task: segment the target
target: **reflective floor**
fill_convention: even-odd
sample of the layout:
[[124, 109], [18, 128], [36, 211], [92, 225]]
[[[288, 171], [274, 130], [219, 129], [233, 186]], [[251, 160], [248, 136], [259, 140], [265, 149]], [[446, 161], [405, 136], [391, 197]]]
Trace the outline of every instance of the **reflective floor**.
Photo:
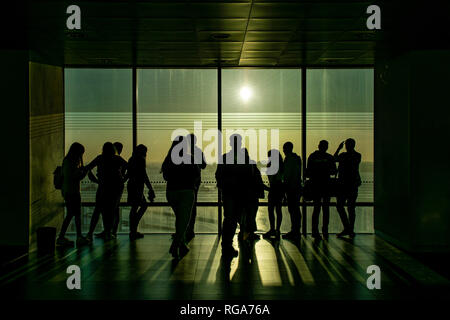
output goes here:
[[[170, 235], [151, 235], [131, 243], [126, 235], [120, 235], [118, 239], [106, 242], [96, 239], [93, 245], [79, 248], [58, 249], [54, 255], [39, 256], [32, 252], [25, 261], [19, 261], [4, 268], [0, 276], [0, 293], [2, 298], [25, 299], [262, 299], [270, 300], [279, 299], [383, 299], [450, 298], [450, 281], [415, 259], [374, 235], [359, 235], [353, 240], [341, 240], [332, 235], [328, 241], [314, 242], [311, 237], [304, 238], [297, 244], [284, 240], [279, 242], [257, 241], [253, 247], [239, 246], [236, 236], [235, 248], [239, 248], [239, 257], [228, 262], [221, 260], [220, 239], [217, 235], [198, 234], [190, 243], [190, 252], [178, 263], [174, 262], [168, 252], [170, 244]], [[81, 290], [67, 290], [66, 281], [69, 276], [66, 272], [69, 265], [78, 265], [81, 270]], [[380, 266], [381, 273], [381, 289], [368, 290], [366, 283], [368, 277], [367, 268], [372, 265]]]

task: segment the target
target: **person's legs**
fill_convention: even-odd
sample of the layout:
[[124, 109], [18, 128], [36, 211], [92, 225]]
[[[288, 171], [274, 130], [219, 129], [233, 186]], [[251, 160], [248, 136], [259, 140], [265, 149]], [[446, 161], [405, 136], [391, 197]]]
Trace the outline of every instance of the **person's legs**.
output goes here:
[[348, 234], [349, 232], [349, 227], [350, 229], [349, 223], [346, 212], [344, 207], [346, 200], [347, 199], [345, 194], [342, 194], [337, 197], [337, 203], [336, 207], [344, 229], [338, 236]]
[[274, 203], [269, 200], [268, 207], [268, 214], [270, 229], [270, 231], [274, 231], [276, 229], [275, 222], [275, 207]]
[[274, 196], [273, 191], [271, 193], [269, 190], [268, 201], [268, 215], [270, 230], [263, 235], [264, 238], [269, 238], [276, 235], [275, 232], [276, 228], [275, 221], [275, 210], [276, 200]]
[[137, 231], [137, 213], [139, 206], [137, 203], [133, 203], [131, 206], [130, 213], [129, 212], [130, 230], [130, 234], [135, 234]]
[[60, 237], [64, 237], [65, 234], [70, 223], [71, 218], [74, 217], [75, 219], [75, 225], [76, 229], [77, 237], [78, 238], [82, 237], [81, 226], [81, 196], [78, 194], [75, 194], [68, 196], [66, 201], [67, 211], [67, 216], [65, 220], [63, 221], [63, 225], [61, 230]]
[[299, 206], [299, 201], [300, 197], [299, 193], [295, 191], [292, 191], [287, 193], [288, 210], [291, 218], [291, 233], [296, 235], [300, 235], [301, 223], [301, 212]]
[[91, 238], [94, 232], [100, 217], [101, 209], [101, 202], [100, 204], [101, 198], [100, 194], [101, 190], [99, 189], [97, 189], [96, 196], [96, 202], [93, 213], [91, 218], [90, 225], [88, 233], [88, 238]]
[[139, 223], [144, 215], [145, 211], [146, 211], [148, 206], [144, 198], [140, 203], [136, 203], [131, 207], [130, 214], [130, 239], [134, 240], [137, 239], [143, 238], [144, 236], [143, 234], [138, 232], [137, 230], [139, 226]]
[[92, 236], [98, 223], [100, 216], [100, 209], [98, 205], [96, 204], [92, 215], [91, 218], [90, 225], [88, 233], [88, 236]]
[[145, 213], [148, 207], [148, 205], [144, 200], [141, 204], [141, 205], [137, 211], [136, 216], [136, 224], [135, 228], [136, 232], [139, 225], [140, 221]]
[[250, 204], [248, 208], [250, 218], [248, 222], [248, 230], [250, 233], [254, 233], [257, 231], [256, 218], [259, 208], [259, 202], [258, 198], [255, 198], [253, 203]]
[[137, 235], [137, 230], [139, 222], [145, 212], [147, 205], [143, 194], [140, 189], [134, 189], [128, 188], [128, 201], [131, 206], [129, 218], [130, 222], [130, 238], [135, 239]]
[[119, 224], [120, 220], [120, 209], [118, 205], [114, 210], [113, 217], [112, 234], [115, 235], [117, 234]]
[[281, 198], [276, 204], [275, 208], [276, 210], [277, 217], [276, 218], [276, 228], [275, 228], [277, 233], [279, 234], [280, 232], [283, 216], [282, 213], [282, 205]]
[[116, 235], [117, 233], [120, 220], [120, 209], [119, 207], [123, 192], [124, 188], [122, 185], [119, 189], [119, 193], [117, 196], [116, 203], [117, 201], [116, 206], [113, 213], [112, 232], [113, 235]]
[[331, 197], [325, 196], [321, 198], [323, 202], [322, 207], [323, 214], [322, 229], [322, 233], [324, 237], [327, 237], [328, 235], [328, 230], [330, 213], [329, 208], [330, 198]]
[[175, 215], [175, 227], [176, 231], [173, 239], [171, 247], [169, 251], [173, 256], [175, 258], [182, 256], [189, 250], [186, 244], [186, 232], [191, 217], [190, 217], [195, 196], [193, 190], [174, 190], [166, 192], [167, 199]]
[[223, 200], [224, 214], [222, 234], [222, 250], [223, 252], [227, 250], [234, 249], [232, 245], [234, 236], [236, 231], [238, 219], [238, 213], [237, 202], [234, 195], [224, 194], [223, 195]]
[[179, 203], [178, 204], [178, 211], [176, 214], [176, 231], [177, 237], [179, 241], [184, 246], [186, 242], [186, 232], [191, 218], [191, 214], [194, 203], [195, 195], [193, 190], [182, 190], [177, 193], [179, 194], [178, 199]]
[[186, 235], [188, 238], [192, 238], [195, 234], [195, 224], [197, 212], [197, 203], [198, 189], [195, 189], [194, 192], [194, 203], [192, 209], [190, 218], [188, 226], [186, 233]]
[[82, 237], [81, 224], [81, 205], [80, 208], [79, 213], [78, 213], [74, 216], [75, 220], [75, 224], [76, 228], [77, 238], [81, 238]]
[[349, 231], [352, 235], [354, 232], [354, 227], [356, 216], [355, 210], [357, 195], [357, 190], [351, 190], [353, 191], [349, 192], [349, 196], [347, 202], [349, 218]]
[[65, 198], [66, 210], [66, 215], [63, 221], [61, 229], [58, 238], [63, 239], [73, 217], [76, 212], [76, 206], [71, 195], [67, 195]]
[[321, 206], [321, 198], [318, 196], [316, 196], [313, 200], [313, 204], [314, 206], [312, 216], [312, 233], [313, 237], [318, 235], [319, 233], [319, 227], [318, 229], [319, 223], [319, 218]]
[[70, 222], [72, 216], [75, 218], [75, 225], [77, 237], [77, 246], [83, 245], [89, 242], [82, 236], [81, 223], [81, 198], [80, 194], [74, 194], [67, 197], [67, 207], [68, 215], [69, 219], [65, 219], [63, 225], [60, 235], [57, 242], [64, 241], [64, 236]]
[[106, 192], [103, 194], [102, 201], [102, 213], [101, 211], [104, 228], [105, 237], [108, 238], [110, 235], [112, 227], [112, 218], [114, 207], [114, 201], [113, 196], [110, 192]]

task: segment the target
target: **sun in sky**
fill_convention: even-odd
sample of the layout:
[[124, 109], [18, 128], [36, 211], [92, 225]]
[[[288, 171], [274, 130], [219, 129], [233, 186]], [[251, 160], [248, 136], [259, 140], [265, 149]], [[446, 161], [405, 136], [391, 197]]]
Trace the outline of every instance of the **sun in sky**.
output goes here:
[[241, 88], [240, 92], [240, 96], [243, 101], [246, 102], [251, 98], [253, 93], [251, 89], [247, 86], [245, 86]]

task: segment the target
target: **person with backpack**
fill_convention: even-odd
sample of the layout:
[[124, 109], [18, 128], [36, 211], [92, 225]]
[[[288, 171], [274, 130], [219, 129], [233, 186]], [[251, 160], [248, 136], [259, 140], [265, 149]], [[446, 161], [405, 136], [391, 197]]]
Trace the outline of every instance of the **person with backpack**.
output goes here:
[[318, 149], [309, 156], [307, 161], [306, 176], [310, 179], [312, 192], [313, 203], [314, 207], [312, 215], [312, 237], [316, 239], [320, 239], [319, 226], [319, 218], [321, 207], [323, 211], [322, 234], [324, 238], [328, 238], [329, 212], [329, 207], [331, 187], [331, 180], [330, 176], [336, 174], [336, 167], [334, 157], [330, 154], [326, 152], [328, 148], [328, 141], [324, 140], [321, 140], [318, 145]]
[[76, 242], [77, 246], [88, 244], [90, 242], [82, 235], [81, 226], [81, 203], [80, 182], [86, 175], [88, 171], [83, 165], [83, 155], [85, 151], [84, 146], [77, 142], [74, 142], [70, 147], [68, 152], [63, 161], [61, 169], [60, 181], [57, 181], [57, 186], [61, 186], [61, 190], [67, 210], [67, 213], [63, 221], [59, 235], [56, 242], [59, 246], [73, 245], [73, 242], [65, 237], [66, 232], [73, 217], [75, 219], [75, 223], [77, 238]]

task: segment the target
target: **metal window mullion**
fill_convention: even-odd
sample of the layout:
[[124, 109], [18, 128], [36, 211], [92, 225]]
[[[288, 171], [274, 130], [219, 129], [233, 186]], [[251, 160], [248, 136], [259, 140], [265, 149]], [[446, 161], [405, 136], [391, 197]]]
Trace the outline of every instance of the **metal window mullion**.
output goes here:
[[[306, 131], [306, 122], [307, 118], [306, 107], [306, 90], [307, 86], [306, 79], [306, 68], [301, 68], [301, 98], [302, 124], [301, 129], [302, 127], [302, 153], [303, 163], [302, 161], [303, 167], [303, 183], [305, 180], [306, 164], [307, 160], [306, 155], [307, 146]], [[303, 215], [302, 216], [302, 232], [305, 237], [307, 234], [307, 206], [303, 203], [302, 208]]]
[[137, 72], [136, 67], [133, 66], [132, 71], [132, 141], [133, 149], [134, 151], [137, 145]]
[[[218, 104], [217, 108], [218, 118], [218, 124], [217, 122], [219, 132], [222, 132], [222, 74], [222, 70], [220, 66], [217, 70], [217, 86]], [[222, 233], [222, 202], [220, 190], [218, 188], [218, 231], [219, 237]], [[219, 157], [221, 157], [222, 153], [222, 139], [220, 139], [218, 147], [218, 152], [217, 156], [219, 161]]]

